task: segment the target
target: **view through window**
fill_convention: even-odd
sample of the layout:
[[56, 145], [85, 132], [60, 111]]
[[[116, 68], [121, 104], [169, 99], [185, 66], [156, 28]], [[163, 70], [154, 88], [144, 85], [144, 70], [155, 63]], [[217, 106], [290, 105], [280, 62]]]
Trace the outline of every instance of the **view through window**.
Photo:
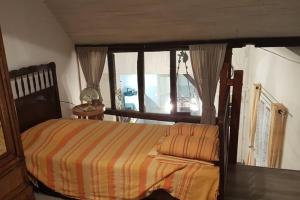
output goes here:
[[[200, 116], [202, 113], [202, 103], [197, 90], [191, 63], [190, 54], [188, 50], [182, 50], [178, 49], [173, 53], [177, 55], [173, 57], [170, 52], [174, 50], [137, 52], [114, 52], [114, 57], [116, 76], [115, 75], [116, 89], [115, 93], [116, 97], [116, 110], [139, 111], [139, 97], [138, 74], [138, 60], [139, 52], [143, 54], [142, 60], [144, 65], [144, 104], [146, 113], [170, 114], [174, 107], [178, 113], [186, 113], [189, 115]], [[104, 97], [104, 102], [109, 108], [110, 102], [110, 93], [108, 67], [105, 65], [103, 76], [101, 80], [101, 90]], [[172, 67], [176, 68], [176, 75], [174, 74], [176, 81], [177, 104], [172, 106], [171, 95], [171, 87], [170, 83]], [[215, 104], [217, 109], [218, 96], [216, 96]]]
[[138, 111], [139, 109], [138, 93], [137, 70], [137, 61], [138, 53], [136, 52], [132, 52], [128, 53], [114, 53], [115, 57], [116, 79], [116, 89], [117, 87], [116, 96], [116, 105], [117, 109], [122, 110], [129, 110]]
[[164, 51], [162, 52], [145, 52], [144, 56], [145, 76], [145, 95], [144, 97], [146, 112], [157, 113], [170, 113], [172, 108], [170, 96], [170, 51]]
[[195, 87], [195, 83], [193, 73], [190, 56], [189, 51], [176, 51], [176, 56], [177, 64], [176, 68], [177, 82], [177, 111], [180, 112], [187, 112], [192, 114], [190, 115], [201, 115], [202, 111], [202, 103], [200, 99], [196, 88]]

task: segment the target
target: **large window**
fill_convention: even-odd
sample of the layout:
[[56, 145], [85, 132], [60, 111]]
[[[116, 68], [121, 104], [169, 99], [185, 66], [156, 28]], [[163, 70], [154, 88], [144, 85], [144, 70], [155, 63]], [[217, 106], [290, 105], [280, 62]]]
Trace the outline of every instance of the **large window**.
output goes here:
[[[189, 119], [197, 121], [202, 113], [202, 103], [199, 97], [194, 78], [189, 51], [186, 49], [171, 49], [155, 51], [152, 48], [150, 51], [138, 49], [130, 49], [130, 53], [123, 49], [119, 51], [115, 49], [109, 52], [109, 71], [105, 68], [103, 76], [101, 80], [101, 90], [103, 90], [104, 102], [108, 109], [110, 104], [113, 110], [108, 110], [108, 113], [114, 114], [118, 113], [122, 116], [138, 118], [142, 116], [137, 113], [144, 113], [149, 114], [147, 119], [162, 119], [171, 121], [182, 116], [187, 117], [191, 116]], [[111, 94], [115, 98], [115, 102], [110, 103], [106, 102]], [[134, 112], [124, 114], [124, 111], [136, 111]], [[110, 88], [107, 87], [109, 83], [112, 84]], [[219, 98], [216, 98], [216, 105]]]

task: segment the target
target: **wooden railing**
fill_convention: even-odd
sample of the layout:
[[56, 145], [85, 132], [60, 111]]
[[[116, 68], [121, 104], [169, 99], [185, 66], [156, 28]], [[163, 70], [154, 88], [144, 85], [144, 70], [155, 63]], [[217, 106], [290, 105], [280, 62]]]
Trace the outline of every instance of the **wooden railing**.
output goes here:
[[185, 122], [196, 123], [200, 123], [201, 119], [201, 117], [199, 116], [194, 116], [183, 114], [178, 113], [176, 114], [171, 114], [151, 113], [135, 111], [117, 110], [115, 110], [108, 108], [107, 110], [106, 108], [105, 114], [120, 116], [125, 117], [135, 118], [153, 120], [163, 121], [176, 122]]

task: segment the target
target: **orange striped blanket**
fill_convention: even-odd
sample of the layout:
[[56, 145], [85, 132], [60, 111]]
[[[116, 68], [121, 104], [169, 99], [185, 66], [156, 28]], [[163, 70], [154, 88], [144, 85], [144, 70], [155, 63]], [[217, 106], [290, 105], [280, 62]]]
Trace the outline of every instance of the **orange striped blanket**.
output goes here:
[[27, 168], [32, 175], [50, 188], [65, 195], [80, 199], [140, 199], [150, 193], [153, 189], [164, 188], [172, 193], [172, 195], [182, 200], [212, 200], [216, 198], [218, 188], [219, 172], [218, 167], [197, 162], [183, 161], [172, 159], [155, 158], [147, 155], [165, 133], [168, 127], [163, 125], [156, 125], [134, 124], [88, 120], [73, 120], [61, 119], [59, 120], [50, 120], [34, 127], [22, 134], [22, 140], [24, 149]]

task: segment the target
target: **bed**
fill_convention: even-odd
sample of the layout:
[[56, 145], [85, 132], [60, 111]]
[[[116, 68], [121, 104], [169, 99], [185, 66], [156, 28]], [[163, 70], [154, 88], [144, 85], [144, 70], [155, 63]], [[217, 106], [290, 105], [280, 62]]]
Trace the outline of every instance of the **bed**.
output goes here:
[[202, 162], [190, 159], [177, 159], [177, 157], [173, 157], [161, 155], [159, 156], [149, 154], [154, 146], [158, 143], [159, 139], [166, 133], [169, 126], [160, 125], [138, 124], [90, 120], [53, 119], [37, 125], [25, 132], [22, 136], [26, 162], [28, 171], [37, 179], [55, 191], [71, 197], [83, 199], [142, 199], [155, 189], [162, 188], [168, 191], [175, 197], [183, 200], [187, 199], [192, 200], [211, 200], [216, 199], [217, 195], [219, 180], [219, 168], [208, 162]]
[[206, 161], [185, 158], [181, 159], [173, 156], [158, 154], [152, 154], [153, 148], [160, 144], [162, 139], [171, 127], [166, 125], [156, 125], [134, 124], [88, 120], [80, 120], [60, 119], [61, 115], [55, 68], [55, 63], [24, 68], [9, 72], [15, 96], [15, 101], [22, 138], [27, 169], [31, 178], [42, 190], [46, 189], [70, 198], [81, 199], [142, 199], [157, 189], [163, 188], [176, 198], [183, 199], [198, 200], [223, 198], [227, 166], [229, 137], [228, 138], [229, 114], [229, 90], [224, 97], [224, 108], [220, 110], [217, 128], [218, 132], [217, 138], [219, 142], [217, 146], [218, 159]]

